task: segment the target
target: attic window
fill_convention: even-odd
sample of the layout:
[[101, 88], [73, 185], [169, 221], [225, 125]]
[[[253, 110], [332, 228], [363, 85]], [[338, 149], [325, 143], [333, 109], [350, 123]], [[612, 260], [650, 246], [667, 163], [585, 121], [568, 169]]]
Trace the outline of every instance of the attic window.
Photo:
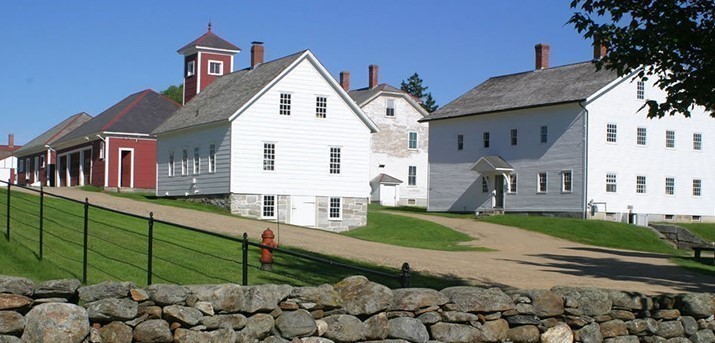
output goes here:
[[386, 116], [389, 117], [394, 117], [395, 115], [395, 104], [393, 99], [390, 99], [386, 100]]
[[211, 75], [222, 75], [223, 73], [223, 62], [221, 61], [209, 61], [209, 69], [208, 74]]
[[645, 86], [644, 81], [638, 81], [637, 84], [637, 99], [642, 100], [646, 97], [644, 95], [645, 91]]
[[289, 93], [281, 93], [280, 96], [280, 101], [279, 114], [282, 115], [290, 115], [291, 105], [291, 94]]
[[192, 60], [192, 61], [187, 62], [186, 69], [186, 75], [187, 77], [195, 75], [195, 61]]

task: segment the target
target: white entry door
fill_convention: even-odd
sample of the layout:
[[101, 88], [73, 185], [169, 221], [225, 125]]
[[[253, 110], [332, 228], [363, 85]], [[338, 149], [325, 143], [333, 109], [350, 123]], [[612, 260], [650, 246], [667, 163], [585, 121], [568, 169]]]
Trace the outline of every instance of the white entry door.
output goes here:
[[292, 206], [291, 211], [291, 218], [290, 223], [294, 225], [309, 227], [315, 227], [316, 221], [316, 200], [314, 196], [291, 196], [291, 202]]
[[396, 206], [397, 202], [396, 200], [397, 196], [397, 186], [393, 185], [381, 185], [380, 203], [384, 206], [392, 206], [390, 207]]

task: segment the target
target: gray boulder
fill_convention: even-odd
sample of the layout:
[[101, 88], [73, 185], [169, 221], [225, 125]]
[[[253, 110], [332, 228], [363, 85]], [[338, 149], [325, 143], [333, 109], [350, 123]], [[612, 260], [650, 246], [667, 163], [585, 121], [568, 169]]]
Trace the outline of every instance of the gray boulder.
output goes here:
[[581, 288], [561, 286], [552, 289], [553, 292], [564, 297], [567, 301], [570, 300], [578, 304], [578, 308], [585, 316], [596, 316], [610, 313], [612, 308], [612, 301], [607, 291], [601, 289], [591, 288]]
[[11, 310], [24, 309], [28, 307], [33, 304], [33, 299], [23, 295], [13, 294], [0, 294], [0, 310]]
[[148, 294], [150, 299], [160, 306], [169, 305], [178, 305], [185, 304], [188, 292], [184, 286], [169, 284], [155, 284], [149, 286], [145, 289]]
[[693, 317], [689, 316], [684, 316], [680, 318], [680, 319], [683, 326], [685, 335], [688, 336], [695, 334], [699, 329], [699, 326], [697, 322]]
[[690, 337], [691, 341], [694, 343], [711, 343], [715, 342], [715, 335], [712, 330], [706, 330], [700, 330]]
[[507, 331], [507, 339], [515, 343], [538, 343], [540, 340], [540, 332], [537, 326], [531, 325], [524, 325], [511, 328]]
[[317, 287], [297, 287], [292, 289], [290, 297], [299, 301], [300, 302], [306, 302], [313, 303], [328, 310], [340, 307], [341, 303], [340, 295], [335, 290], [332, 285], [323, 284]]
[[260, 342], [263, 343], [290, 343], [290, 341], [289, 341], [277, 336], [270, 336]]
[[57, 297], [62, 298], [70, 298], [74, 296], [81, 284], [80, 280], [74, 279], [63, 279], [59, 280], [51, 280], [43, 282], [36, 287], [34, 295], [35, 298], [53, 298]]
[[231, 328], [235, 330], [239, 330], [245, 327], [247, 323], [247, 319], [244, 315], [240, 314], [220, 314], [213, 316], [205, 316], [201, 319], [200, 324], [205, 326], [209, 329], [227, 328]]
[[579, 330], [578, 331], [578, 335], [582, 343], [599, 343], [603, 342], [603, 336], [601, 332], [599, 324], [595, 322], [590, 324], [586, 325]]
[[356, 342], [365, 339], [364, 330], [365, 332], [366, 326], [358, 318], [351, 315], [335, 315], [322, 318], [327, 324], [327, 329], [323, 336], [334, 341], [343, 342]]
[[423, 314], [416, 318], [422, 322], [422, 323], [427, 325], [434, 324], [441, 321], [442, 319], [440, 313], [435, 311], [431, 311]]
[[279, 303], [290, 295], [292, 291], [292, 286], [286, 285], [281, 285], [265, 284], [267, 285], [262, 285], [243, 288], [244, 292], [244, 303], [241, 309], [242, 312], [251, 313], [271, 311], [277, 308]]
[[613, 308], [632, 310], [650, 310], [653, 306], [653, 302], [651, 298], [641, 293], [633, 292], [626, 292], [613, 290], [609, 290], [608, 292], [611, 299]]
[[104, 326], [99, 329], [100, 335], [105, 343], [131, 343], [133, 338], [133, 331], [131, 327], [121, 322], [113, 322]]
[[172, 305], [164, 307], [163, 312], [165, 319], [170, 322], [178, 322], [184, 326], [193, 326], [199, 323], [203, 316], [202, 312], [195, 308], [183, 306], [175, 305]]
[[[379, 313], [364, 321], [364, 335], [366, 340], [382, 340], [388, 337], [389, 331], [389, 319], [385, 313]], [[438, 315], [435, 311], [434, 313]]]
[[247, 319], [247, 324], [244, 329], [237, 333], [236, 342], [251, 342], [255, 340], [261, 340], [267, 337], [274, 327], [275, 322], [273, 317], [268, 314], [259, 313], [252, 316]]
[[574, 341], [573, 333], [569, 326], [565, 323], [561, 323], [557, 325], [548, 329], [540, 336], [542, 343], [570, 343]]
[[389, 337], [396, 338], [418, 343], [426, 343], [429, 339], [429, 334], [425, 326], [418, 319], [406, 317], [397, 317], [389, 320], [388, 326], [389, 330]]
[[350, 315], [370, 315], [384, 310], [388, 308], [392, 302], [393, 294], [391, 290], [385, 286], [370, 281], [363, 276], [352, 276], [344, 279], [335, 285], [335, 289], [341, 297], [343, 301], [343, 307]]
[[124, 298], [129, 296], [130, 290], [133, 286], [133, 284], [129, 282], [104, 282], [99, 284], [80, 287], [78, 291], [81, 304], [85, 304], [108, 298]]
[[300, 310], [283, 312], [275, 321], [275, 325], [283, 337], [288, 338], [312, 336], [316, 332], [317, 328], [315, 321], [310, 313], [303, 309], [298, 309]]
[[541, 320], [537, 317], [533, 315], [514, 315], [516, 316], [512, 316], [506, 317], [507, 322], [512, 326], [525, 325], [537, 325], [541, 324]]
[[93, 321], [101, 322], [120, 321], [130, 320], [136, 317], [138, 310], [138, 304], [127, 298], [122, 299], [104, 299], [89, 303], [85, 305], [89, 318]]
[[169, 324], [165, 321], [160, 319], [151, 319], [138, 324], [135, 328], [133, 334], [135, 340], [139, 342], [164, 343], [169, 343], [173, 341], [173, 336], [172, 336]]
[[25, 317], [25, 328], [22, 337], [23, 342], [73, 342], [77, 343], [82, 342], [88, 335], [90, 330], [88, 314], [85, 309], [73, 304], [55, 303], [48, 303], [39, 305], [30, 310]]
[[483, 342], [501, 342], [507, 339], [507, 332], [509, 328], [509, 325], [507, 321], [503, 319], [496, 319], [498, 320], [489, 321], [485, 322], [482, 326]]
[[25, 324], [25, 320], [23, 316], [19, 313], [12, 311], [0, 311], [0, 335], [7, 334], [18, 334], [22, 332], [24, 328]]
[[527, 290], [518, 292], [521, 294], [527, 295], [531, 302], [533, 309], [533, 314], [534, 314], [541, 318], [560, 316], [564, 313], [564, 302], [563, 297], [553, 292], [546, 290]]
[[402, 289], [397, 289], [392, 291], [393, 295], [393, 301], [387, 310], [394, 311], [413, 311], [428, 307], [445, 305], [449, 300], [444, 294], [432, 289], [420, 288], [404, 288]]
[[611, 320], [599, 324], [601, 333], [604, 338], [608, 338], [620, 336], [624, 336], [628, 335], [627, 325], [621, 320]]
[[648, 325], [646, 320], [642, 319], [633, 319], [635, 320], [628, 321], [625, 323], [629, 334], [634, 335], [636, 335], [642, 332], [644, 332], [648, 329]]
[[8, 293], [29, 296], [33, 296], [35, 286], [34, 282], [26, 278], [11, 276], [0, 275], [0, 293]]
[[186, 287], [191, 295], [199, 301], [205, 301], [211, 303], [214, 311], [218, 312], [235, 313], [240, 311], [243, 306], [244, 300], [244, 292], [241, 286], [233, 284], [222, 284], [220, 285], [209, 285], [187, 286]]
[[639, 343], [639, 338], [636, 336], [620, 336], [618, 337], [617, 337], [605, 339], [604, 343]]
[[678, 306], [683, 314], [692, 316], [696, 318], [705, 318], [715, 314], [715, 300], [712, 295], [705, 293], [692, 293], [688, 294], [683, 294], [678, 296], [676, 301], [679, 306]]
[[663, 321], [658, 324], [658, 329], [656, 333], [657, 335], [665, 338], [669, 338], [680, 337], [684, 335], [684, 329], [682, 323], [679, 321]]
[[0, 335], [0, 343], [22, 343], [21, 339], [15, 336], [5, 335]]
[[209, 332], [205, 332], [190, 330], [182, 328], [175, 329], [174, 338], [174, 343], [213, 343], [236, 342], [236, 332], [232, 329], [226, 328]]
[[479, 342], [483, 341], [483, 336], [481, 331], [473, 326], [462, 324], [440, 322], [435, 324], [430, 327], [430, 331], [433, 339], [443, 342], [467, 343], [474, 342]]
[[478, 320], [479, 318], [477, 315], [470, 313], [455, 311], [446, 311], [442, 313], [442, 320], [446, 322], [457, 323], [467, 323]]
[[504, 293], [501, 289], [495, 288], [486, 289], [482, 288], [462, 286], [444, 288], [441, 292], [448, 297], [450, 301], [458, 305], [461, 311], [468, 312], [492, 312], [514, 310], [515, 306], [511, 297]]

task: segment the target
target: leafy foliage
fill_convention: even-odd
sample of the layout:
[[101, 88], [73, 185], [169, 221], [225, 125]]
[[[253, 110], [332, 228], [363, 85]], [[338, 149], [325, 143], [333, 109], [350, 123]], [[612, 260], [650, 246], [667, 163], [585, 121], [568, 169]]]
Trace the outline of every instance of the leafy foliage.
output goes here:
[[407, 79], [401, 82], [401, 90], [405, 91], [421, 101], [420, 105], [429, 113], [434, 112], [438, 107], [435, 102], [430, 92], [425, 92], [428, 88], [427, 86], [423, 86], [423, 81], [416, 72]]
[[182, 83], [181, 85], [177, 86], [172, 85], [160, 93], [172, 100], [180, 104], [183, 104], [183, 89], [184, 87]]
[[711, 0], [651, 0], [647, 1], [623, 0], [572, 0], [570, 7], [578, 10], [569, 21], [585, 38], [599, 37], [609, 50], [608, 54], [596, 63], [597, 67], [615, 70], [620, 77], [635, 72], [637, 77], [646, 80], [650, 77], [658, 78], [654, 84], [668, 93], [662, 104], [650, 99], [646, 102], [649, 118], [680, 114], [689, 117], [694, 105], [701, 105], [715, 118], [715, 63], [712, 57], [715, 56], [715, 3]]

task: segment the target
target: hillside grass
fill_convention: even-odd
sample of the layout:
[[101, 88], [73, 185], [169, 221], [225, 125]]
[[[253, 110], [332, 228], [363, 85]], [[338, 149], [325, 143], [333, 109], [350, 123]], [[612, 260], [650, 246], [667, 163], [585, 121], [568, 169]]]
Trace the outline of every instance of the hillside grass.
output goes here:
[[[43, 260], [39, 261], [39, 199], [37, 195], [12, 191], [9, 242], [4, 229], [0, 239], [0, 274], [23, 276], [38, 281], [62, 278], [82, 279], [83, 257], [84, 204], [48, 197], [44, 197]], [[231, 282], [241, 284], [242, 266], [241, 242], [179, 228], [171, 225], [154, 223], [152, 283], [198, 284]], [[89, 207], [87, 284], [93, 284], [109, 280], [120, 281], [132, 281], [140, 285], [147, 284], [148, 256], [148, 220]], [[295, 285], [316, 285], [324, 283], [334, 283], [349, 275], [363, 274], [372, 280], [393, 287], [400, 286], [396, 278], [386, 278], [339, 267], [335, 265], [315, 262], [276, 252], [273, 272], [259, 270], [260, 249], [249, 246], [248, 284], [283, 283]], [[467, 284], [464, 280], [444, 278], [412, 273], [412, 286], [438, 288]], [[397, 275], [399, 266], [388, 268], [305, 251], [289, 247], [283, 248], [334, 261]], [[0, 189], [0, 227], [5, 228], [7, 189]]]
[[708, 242], [715, 242], [715, 223], [676, 223], [676, 225], [682, 226], [686, 228], [693, 233], [699, 236]]

